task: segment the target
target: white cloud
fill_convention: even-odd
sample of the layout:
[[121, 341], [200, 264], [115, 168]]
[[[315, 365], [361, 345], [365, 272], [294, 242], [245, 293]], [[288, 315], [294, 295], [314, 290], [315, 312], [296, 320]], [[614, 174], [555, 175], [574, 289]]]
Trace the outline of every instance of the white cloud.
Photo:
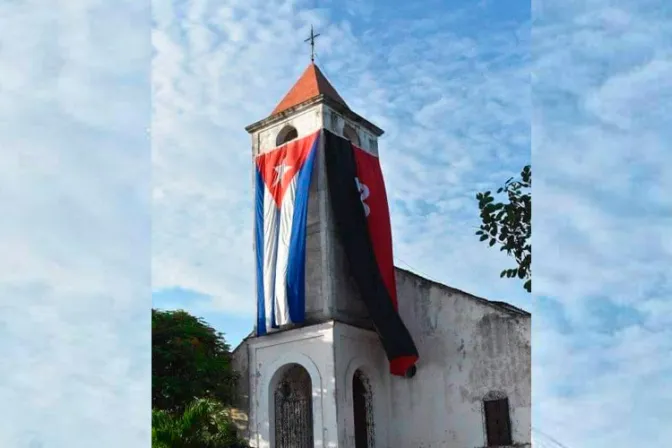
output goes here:
[[[534, 222], [535, 260], [535, 292], [555, 302], [554, 311], [539, 311], [535, 317], [533, 374], [535, 424], [552, 434], [563, 434], [562, 442], [571, 447], [663, 446], [672, 434], [669, 427], [672, 392], [670, 356], [672, 336], [666, 312], [672, 296], [672, 254], [669, 249], [670, 221], [669, 174], [672, 160], [668, 145], [672, 138], [665, 109], [671, 92], [672, 54], [669, 49], [671, 22], [662, 9], [646, 2], [621, 2], [618, 9], [610, 1], [568, 2], [547, 8], [539, 3], [533, 36], [534, 72], [533, 158], [536, 170]], [[563, 314], [566, 328], [553, 323]]]
[[0, 398], [4, 405], [0, 415], [0, 445], [4, 447], [91, 447], [146, 446], [149, 442], [150, 372], [148, 311], [150, 306], [149, 237], [149, 143], [146, 132], [149, 122], [149, 10], [139, 2], [65, 1], [44, 4], [37, 2], [1, 2], [0, 7], [0, 200], [3, 209], [0, 221], [0, 335], [2, 360]]

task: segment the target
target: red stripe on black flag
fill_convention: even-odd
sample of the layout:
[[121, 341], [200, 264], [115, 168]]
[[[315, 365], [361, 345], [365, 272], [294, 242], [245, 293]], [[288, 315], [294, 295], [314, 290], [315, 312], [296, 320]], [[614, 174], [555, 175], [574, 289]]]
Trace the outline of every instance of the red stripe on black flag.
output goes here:
[[[355, 149], [349, 141], [325, 130], [325, 151], [328, 188], [338, 236], [344, 249], [350, 270], [371, 318], [380, 338], [390, 364], [390, 372], [395, 375], [403, 376], [412, 370], [418, 358], [418, 352], [411, 336], [396, 310], [396, 293], [394, 284], [389, 290], [383, 274], [388, 273], [392, 262], [391, 236], [373, 237], [370, 233], [375, 233], [377, 229], [374, 225], [370, 226], [365, 211], [358, 184], [360, 178], [377, 184], [367, 185], [369, 192], [369, 200], [375, 207], [370, 209], [371, 213], [375, 211], [384, 210], [386, 214], [385, 218], [377, 217], [373, 223], [378, 222], [382, 233], [390, 235], [389, 214], [384, 193], [382, 173], [364, 173], [363, 169], [381, 170], [379, 164], [357, 162]], [[385, 201], [385, 207], [375, 206], [376, 201]], [[390, 246], [376, 249], [373, 244]], [[376, 193], [383, 196], [373, 197]]]
[[371, 154], [353, 145], [353, 152], [356, 164], [358, 190], [365, 209], [365, 213], [367, 220], [367, 225], [378, 267], [393, 304], [397, 310], [397, 298], [393, 259], [391, 227], [389, 210], [384, 180], [378, 157]]

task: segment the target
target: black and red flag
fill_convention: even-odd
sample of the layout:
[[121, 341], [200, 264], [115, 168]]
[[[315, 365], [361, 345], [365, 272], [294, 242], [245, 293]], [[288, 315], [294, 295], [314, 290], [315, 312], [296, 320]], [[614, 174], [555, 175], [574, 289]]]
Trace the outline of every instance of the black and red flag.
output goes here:
[[326, 166], [329, 194], [338, 234], [348, 261], [349, 268], [380, 338], [390, 364], [390, 373], [400, 376], [411, 376], [418, 358], [418, 352], [410, 334], [397, 312], [397, 296], [393, 260], [390, 218], [383, 176], [378, 158], [355, 146], [347, 140], [324, 129]]

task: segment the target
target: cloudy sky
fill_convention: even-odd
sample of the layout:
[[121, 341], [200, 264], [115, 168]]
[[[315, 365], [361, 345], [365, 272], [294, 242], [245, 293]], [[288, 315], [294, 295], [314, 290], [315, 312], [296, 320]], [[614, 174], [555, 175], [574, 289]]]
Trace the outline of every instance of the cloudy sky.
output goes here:
[[[267, 116], [309, 62], [305, 39], [312, 23], [320, 33], [317, 62], [352, 108], [387, 131], [379, 147], [391, 205], [396, 263], [401, 267], [483, 297], [508, 301], [534, 312], [533, 354], [534, 426], [571, 448], [662, 446], [672, 435], [672, 383], [672, 246], [671, 229], [672, 133], [665, 111], [672, 99], [672, 8], [649, 0], [570, 0], [529, 3], [509, 0], [399, 2], [350, 0], [229, 0], [155, 1], [59, 0], [46, 7], [38, 1], [0, 1], [0, 240], [0, 403], [0, 447], [149, 447], [150, 367], [149, 307], [184, 308], [210, 321], [235, 345], [253, 324], [252, 204], [251, 149], [244, 126]], [[479, 243], [473, 234], [479, 223], [474, 193], [494, 188], [534, 159], [534, 302], [515, 281], [498, 278], [510, 261]]]

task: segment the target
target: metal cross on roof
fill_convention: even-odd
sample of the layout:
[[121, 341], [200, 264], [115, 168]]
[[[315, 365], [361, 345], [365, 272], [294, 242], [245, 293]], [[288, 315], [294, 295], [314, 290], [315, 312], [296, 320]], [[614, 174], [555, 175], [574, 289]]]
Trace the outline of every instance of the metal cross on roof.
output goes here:
[[311, 26], [311, 30], [310, 37], [304, 40], [304, 42], [310, 42], [311, 48], [311, 62], [314, 62], [315, 51], [315, 47], [314, 42], [315, 44], [315, 38], [316, 38], [321, 35], [319, 34], [315, 34], [314, 31], [312, 24]]

